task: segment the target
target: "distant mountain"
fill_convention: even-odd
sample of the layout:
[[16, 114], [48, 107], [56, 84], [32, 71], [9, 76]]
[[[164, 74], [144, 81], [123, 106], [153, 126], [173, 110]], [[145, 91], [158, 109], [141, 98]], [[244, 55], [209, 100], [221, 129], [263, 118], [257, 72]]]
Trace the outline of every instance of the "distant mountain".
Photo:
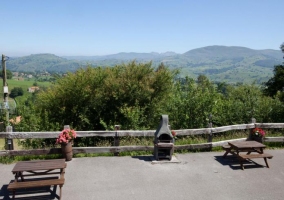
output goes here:
[[201, 74], [208, 76], [212, 80], [230, 82], [252, 82], [261, 83], [268, 80], [273, 74], [274, 65], [282, 64], [283, 60], [283, 53], [279, 50], [255, 50], [243, 47], [212, 46], [200, 48], [191, 50], [180, 55], [165, 58], [159, 61], [170, 67], [178, 67], [182, 69], [183, 74], [189, 74], [195, 77]]
[[219, 46], [209, 46], [188, 51], [182, 54], [178, 54], [174, 52], [158, 53], [153, 52], [149, 53], [137, 53], [133, 52], [127, 53], [123, 52], [121, 53], [103, 56], [83, 56], [61, 57], [50, 54], [38, 54], [11, 59], [7, 61], [7, 69], [14, 71], [38, 71], [59, 72], [74, 71], [80, 67], [84, 67], [88, 64], [94, 66], [113, 66], [118, 64], [125, 63], [135, 60], [138, 62], [147, 62], [152, 61], [153, 66], [157, 66], [162, 62], [171, 68], [180, 68], [182, 76], [188, 75], [194, 77], [198, 76], [200, 74], [204, 74], [214, 81], [235, 82], [255, 82], [260, 83], [266, 81], [272, 76], [274, 65], [282, 64], [283, 60], [283, 53], [279, 50], [255, 50], [243, 47], [237, 47]]
[[64, 58], [70, 59], [73, 60], [73, 59], [78, 60], [90, 61], [103, 60], [123, 60], [121, 61], [130, 60], [135, 60], [133, 59], [142, 60], [151, 60], [168, 56], [172, 56], [177, 54], [174, 52], [168, 52], [162, 53], [160, 54], [155, 52], [147, 53], [138, 53], [132, 52], [128, 53], [122, 52], [121, 53], [108, 55], [102, 56], [65, 56]]
[[6, 65], [8, 70], [14, 71], [33, 72], [42, 71], [55, 72], [59, 72], [74, 71], [80, 67], [81, 63], [77, 61], [71, 61], [65, 58], [59, 57], [55, 55], [51, 54], [33, 54], [29, 56], [28, 56], [13, 58], [12, 58], [8, 60]]

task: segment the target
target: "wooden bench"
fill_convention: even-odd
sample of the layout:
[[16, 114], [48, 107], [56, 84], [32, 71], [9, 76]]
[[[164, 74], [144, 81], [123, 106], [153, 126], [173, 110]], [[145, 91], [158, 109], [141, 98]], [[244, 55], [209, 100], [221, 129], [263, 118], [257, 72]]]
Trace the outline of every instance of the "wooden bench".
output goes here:
[[45, 180], [27, 181], [17, 182], [13, 182], [8, 185], [8, 190], [13, 192], [13, 198], [14, 200], [15, 196], [16, 189], [31, 188], [41, 187], [52, 186], [56, 187], [58, 184], [60, 188], [60, 192], [59, 199], [61, 199], [62, 193], [62, 187], [64, 184], [65, 179], [63, 178], [59, 179], [49, 179]]
[[249, 159], [262, 158], [263, 158], [266, 164], [267, 168], [269, 168], [268, 161], [267, 163], [267, 158], [270, 159], [273, 157], [272, 155], [265, 153], [261, 154], [239, 154], [238, 157], [239, 157], [241, 166], [244, 171], [243, 160]]

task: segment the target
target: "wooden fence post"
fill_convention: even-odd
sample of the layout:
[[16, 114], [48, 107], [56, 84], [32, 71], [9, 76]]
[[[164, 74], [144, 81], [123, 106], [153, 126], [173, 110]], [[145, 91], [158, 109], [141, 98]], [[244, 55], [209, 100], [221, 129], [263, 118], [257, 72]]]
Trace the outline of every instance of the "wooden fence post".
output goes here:
[[66, 129], [70, 129], [70, 126], [68, 125], [64, 125], [64, 131]]
[[212, 132], [211, 127], [212, 129], [212, 123], [211, 121], [208, 125], [208, 128], [210, 128], [210, 133], [208, 137], [208, 142], [212, 142], [213, 135]]
[[[120, 130], [120, 125], [115, 125], [115, 131], [116, 131], [114, 139], [114, 146], [119, 146], [120, 144], [119, 135], [118, 134], [118, 130]], [[119, 156], [119, 152], [114, 152], [114, 156]]]
[[[6, 150], [14, 150], [13, 139], [7, 138], [6, 143]], [[11, 126], [6, 126], [6, 132], [12, 133], [13, 131], [13, 127]]]
[[[248, 139], [247, 137], [248, 140], [252, 140], [251, 132], [252, 130], [251, 128], [249, 131]], [[256, 123], [256, 119], [255, 118], [251, 118], [251, 123], [255, 123], [254, 124]], [[256, 126], [255, 124], [253, 129], [257, 127]]]
[[210, 114], [209, 117], [209, 121], [208, 128], [210, 128], [210, 133], [208, 137], [208, 141], [209, 143], [212, 142], [213, 135], [212, 132], [211, 127], [212, 129], [212, 114]]

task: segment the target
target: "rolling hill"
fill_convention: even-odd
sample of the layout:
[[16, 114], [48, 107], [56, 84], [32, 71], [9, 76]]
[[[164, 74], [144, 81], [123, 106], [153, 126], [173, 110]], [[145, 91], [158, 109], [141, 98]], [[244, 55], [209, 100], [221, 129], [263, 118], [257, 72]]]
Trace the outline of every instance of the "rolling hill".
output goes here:
[[162, 62], [171, 68], [177, 68], [181, 70], [181, 76], [189, 75], [195, 77], [202, 73], [214, 81], [222, 81], [231, 83], [242, 82], [252, 83], [251, 82], [261, 83], [268, 80], [273, 74], [274, 65], [282, 64], [283, 60], [283, 53], [279, 50], [255, 50], [244, 47], [237, 47], [219, 46], [209, 46], [188, 51], [182, 54], [178, 54], [173, 52], [159, 53], [137, 53], [133, 52], [129, 53], [121, 53], [103, 56], [83, 56], [61, 57], [51, 54], [36, 54], [28, 56], [16, 58], [13, 58], [7, 61], [7, 69], [14, 71], [36, 72], [37, 71], [60, 72], [74, 71], [80, 67], [84, 67], [88, 64], [94, 66], [113, 66], [118, 64], [125, 63], [135, 60], [138, 62], [147, 62], [152, 61], [153, 66], [157, 66]]

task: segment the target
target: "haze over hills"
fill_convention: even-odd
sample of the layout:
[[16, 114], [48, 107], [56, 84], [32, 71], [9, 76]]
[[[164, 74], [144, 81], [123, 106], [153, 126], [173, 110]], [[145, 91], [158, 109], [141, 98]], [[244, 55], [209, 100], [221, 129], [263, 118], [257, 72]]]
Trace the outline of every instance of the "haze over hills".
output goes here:
[[127, 63], [134, 60], [138, 62], [147, 62], [152, 61], [153, 66], [157, 66], [162, 62], [171, 68], [177, 68], [181, 70], [181, 76], [189, 75], [190, 76], [195, 77], [202, 73], [213, 81], [222, 81], [231, 83], [242, 82], [250, 83], [256, 81], [258, 84], [268, 80], [273, 74], [274, 65], [282, 64], [283, 60], [283, 53], [279, 50], [255, 50], [244, 47], [237, 47], [219, 46], [215, 46], [209, 46], [188, 51], [182, 54], [178, 54], [174, 52], [158, 53], [137, 53], [133, 52], [129, 53], [121, 53], [103, 56], [69, 56], [61, 57], [51, 54], [34, 54], [29, 56], [14, 58], [7, 61], [7, 69], [14, 71], [36, 72], [37, 71], [60, 72], [74, 71], [80, 67], [84, 67], [89, 64], [95, 67], [98, 66], [112, 66], [123, 63]]

